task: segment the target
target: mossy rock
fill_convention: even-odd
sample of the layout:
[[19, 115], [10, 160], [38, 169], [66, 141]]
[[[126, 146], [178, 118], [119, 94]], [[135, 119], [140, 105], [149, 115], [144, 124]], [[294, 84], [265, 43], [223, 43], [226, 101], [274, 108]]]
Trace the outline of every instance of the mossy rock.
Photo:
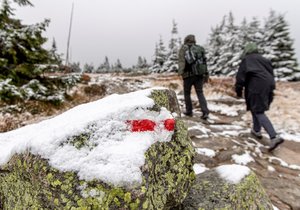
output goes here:
[[[266, 193], [254, 172], [250, 171], [250, 173], [244, 177], [237, 183], [229, 182], [220, 176], [216, 169], [212, 169], [197, 175], [194, 183], [187, 197], [184, 201], [179, 207], [175, 208], [177, 210], [192, 210], [196, 209], [203, 210], [213, 210], [218, 209], [229, 210], [233, 209], [240, 210], [248, 209], [246, 210], [273, 210], [272, 204]], [[233, 171], [230, 173], [239, 173], [239, 171]]]
[[[139, 185], [127, 186], [116, 186], [97, 179], [88, 181], [80, 179], [76, 171], [60, 171], [50, 165], [49, 160], [45, 159], [38, 155], [32, 154], [29, 150], [20, 154], [15, 154], [6, 164], [1, 166], [0, 171], [0, 209], [104, 209], [102, 210], [110, 209], [171, 209], [179, 204], [183, 201], [192, 185], [195, 175], [192, 167], [193, 165], [194, 149], [191, 144], [186, 127], [180, 118], [177, 118], [173, 135], [171, 141], [154, 143], [145, 153], [145, 164], [141, 167], [142, 177], [142, 181]], [[152, 109], [154, 110], [165, 107], [172, 112], [180, 113], [177, 100], [174, 92], [165, 89], [152, 91], [151, 97], [154, 99], [155, 104]], [[77, 142], [75, 146], [78, 150], [83, 145], [89, 145], [87, 141], [88, 135], [84, 133], [80, 136], [80, 142], [70, 140], [70, 142]]]

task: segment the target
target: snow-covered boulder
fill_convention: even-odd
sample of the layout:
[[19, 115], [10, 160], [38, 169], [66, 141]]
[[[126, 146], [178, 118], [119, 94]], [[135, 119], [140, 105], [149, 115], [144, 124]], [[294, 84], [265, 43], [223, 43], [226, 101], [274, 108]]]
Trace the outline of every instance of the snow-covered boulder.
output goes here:
[[0, 134], [0, 209], [169, 209], [181, 203], [186, 196], [195, 176], [193, 171], [192, 162], [194, 151], [188, 136], [187, 130], [180, 118], [180, 112], [175, 93], [167, 89], [158, 88], [144, 90], [122, 95], [115, 94], [94, 102], [81, 105], [53, 118], [12, 131]]
[[193, 186], [187, 197], [179, 209], [183, 210], [206, 209], [258, 209], [273, 210], [272, 204], [254, 172], [251, 171], [248, 167], [239, 165], [223, 165], [204, 172], [197, 175]]

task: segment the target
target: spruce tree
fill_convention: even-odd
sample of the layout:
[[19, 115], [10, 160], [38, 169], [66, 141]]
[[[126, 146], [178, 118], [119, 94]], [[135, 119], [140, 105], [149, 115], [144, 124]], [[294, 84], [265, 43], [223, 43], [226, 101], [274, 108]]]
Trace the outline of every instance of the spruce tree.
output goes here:
[[14, 2], [15, 2], [21, 6], [25, 6], [28, 5], [33, 6], [31, 2], [28, 0], [14, 0]]
[[234, 75], [237, 71], [240, 60], [241, 54], [241, 41], [239, 38], [239, 32], [240, 34], [239, 28], [236, 24], [235, 26], [235, 20], [233, 15], [231, 11], [228, 16], [228, 20], [226, 25], [225, 26], [225, 31], [226, 35], [224, 38], [224, 43], [226, 44], [221, 47], [221, 60], [224, 61], [223, 64], [223, 68], [222, 73], [228, 75]]
[[104, 68], [106, 72], [109, 72], [111, 68], [109, 60], [107, 56], [105, 56], [105, 59], [103, 64], [103, 68]]
[[228, 16], [224, 16], [221, 24], [212, 30], [211, 36], [208, 42], [207, 51], [208, 51], [207, 55], [208, 59], [208, 68], [212, 75], [234, 75], [237, 71], [240, 60], [241, 54], [241, 47], [242, 43], [240, 39], [240, 32], [239, 28], [236, 24], [235, 26], [234, 17], [231, 11]]
[[293, 47], [293, 41], [290, 37], [289, 26], [285, 20], [284, 15], [275, 13], [277, 12], [271, 10], [268, 18], [265, 23], [265, 29], [263, 49], [264, 51], [264, 56], [269, 59], [270, 59], [274, 67], [275, 75], [278, 79], [279, 78], [286, 80], [291, 80], [296, 79], [295, 76], [299, 71], [296, 57], [295, 56], [295, 51]]
[[211, 28], [211, 32], [209, 36], [208, 42], [206, 46], [207, 54], [207, 59], [208, 69], [211, 75], [222, 75], [222, 72], [223, 66], [219, 63], [221, 55], [220, 49], [224, 44], [224, 28], [226, 21], [226, 16], [224, 16], [220, 25], [218, 25], [214, 28]]
[[149, 66], [146, 58], [144, 56], [143, 61], [143, 68], [148, 68]]
[[117, 59], [117, 60], [114, 66], [114, 70], [117, 72], [121, 72], [123, 68], [121, 63], [120, 59]]
[[150, 66], [150, 71], [158, 73], [162, 72], [162, 68], [164, 63], [165, 63], [167, 57], [167, 53], [165, 45], [161, 36], [160, 37], [158, 44], [156, 44], [155, 51], [153, 58], [153, 64], [151, 68]]
[[167, 53], [165, 45], [161, 36], [160, 37], [158, 45], [158, 49], [155, 62], [156, 63], [160, 65], [162, 67], [165, 62], [167, 57]]
[[254, 17], [249, 23], [245, 18], [239, 26], [234, 25], [234, 19], [232, 13], [231, 13], [222, 20], [221, 24], [212, 29], [211, 33], [208, 40], [207, 45], [208, 68], [212, 75], [225, 75], [227, 76], [234, 75], [238, 67], [239, 62], [241, 61], [243, 49], [246, 44], [250, 42], [253, 42], [257, 44], [260, 50], [266, 58], [270, 59], [274, 67], [275, 77], [286, 80], [300, 80], [300, 73], [293, 46], [293, 41], [290, 37], [288, 24], [285, 20], [283, 15], [279, 14], [272, 10], [265, 24], [263, 29], [259, 20]]
[[78, 73], [80, 73], [82, 71], [80, 67], [80, 62], [74, 62], [70, 64], [70, 66], [71, 72]]
[[[36, 78], [43, 72], [43, 68], [36, 68], [34, 64], [47, 64], [54, 63], [55, 57], [54, 59], [51, 52], [43, 48], [43, 44], [48, 40], [42, 35], [49, 23], [49, 19], [45, 19], [43, 22], [32, 25], [26, 25], [22, 24], [21, 20], [14, 18], [13, 8], [10, 5], [9, 0], [3, 0], [0, 10], [0, 45], [1, 49], [0, 54], [0, 78], [5, 79], [10, 78], [14, 84], [22, 85], [31, 79]], [[16, 0], [17, 3], [21, 5], [32, 5], [28, 0]]]
[[[245, 17], [239, 27], [239, 37], [240, 43], [239, 49], [240, 47], [240, 52], [243, 52], [245, 46], [249, 43], [255, 43], [258, 47], [260, 49], [262, 48], [263, 38], [262, 40], [263, 36], [262, 30], [260, 26], [260, 21], [255, 17], [254, 16], [249, 24]], [[241, 57], [242, 60], [243, 54], [240, 53]]]
[[58, 55], [57, 50], [57, 48], [56, 41], [53, 37], [52, 46], [49, 52], [52, 59], [53, 64], [54, 63], [61, 64], [62, 62], [62, 60], [60, 56]]
[[140, 56], [138, 56], [138, 60], [136, 66], [136, 68], [140, 69], [144, 68], [144, 61], [142, 57]]
[[94, 65], [92, 64], [85, 63], [83, 69], [84, 72], [87, 73], [96, 73], [94, 72], [95, 70]]
[[247, 33], [248, 35], [248, 39], [245, 41], [250, 42], [256, 43], [259, 47], [260, 48], [262, 47], [263, 39], [263, 29], [261, 28], [261, 24], [259, 20], [255, 17], [253, 17], [251, 21], [252, 22], [249, 22]]
[[138, 56], [137, 63], [133, 68], [135, 71], [139, 71], [145, 73], [151, 73], [151, 71], [149, 71], [149, 66], [145, 57]]
[[173, 19], [171, 33], [171, 38], [169, 44], [169, 51], [168, 51], [166, 60], [164, 63], [162, 70], [162, 72], [177, 72], [178, 68], [178, 52], [180, 45], [180, 40], [178, 36], [178, 34], [177, 23]]

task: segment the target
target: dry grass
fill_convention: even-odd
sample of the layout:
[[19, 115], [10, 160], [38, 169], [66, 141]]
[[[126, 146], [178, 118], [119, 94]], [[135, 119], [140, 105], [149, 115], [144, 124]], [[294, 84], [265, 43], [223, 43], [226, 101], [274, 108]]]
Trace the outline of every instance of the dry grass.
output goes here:
[[84, 84], [88, 84], [91, 80], [91, 77], [90, 76], [86, 74], [82, 74], [81, 78], [81, 82]]
[[[87, 86], [86, 84], [79, 84], [78, 86], [73, 88], [70, 92], [65, 103], [59, 106], [48, 103], [34, 101], [30, 101], [17, 105], [22, 109], [19, 111], [0, 115], [0, 132], [4, 132], [12, 130], [31, 123], [40, 121], [47, 118], [52, 117], [65, 111], [77, 105], [97, 100], [105, 96], [106, 92], [106, 86], [99, 84], [91, 86]], [[277, 127], [289, 129], [287, 128], [292, 128], [300, 130], [300, 104], [298, 98], [300, 94], [300, 82], [289, 83], [285, 82], [278, 82], [275, 98], [268, 115]], [[151, 80], [151, 86], [160, 86], [172, 89], [179, 94], [183, 89], [183, 82], [180, 76], [174, 75], [158, 75], [150, 75], [138, 77], [123, 77], [125, 78], [138, 81], [146, 79]], [[235, 96], [234, 85], [234, 78], [218, 78], [212, 77], [208, 83], [204, 87], [204, 91], [206, 96], [212, 95], [217, 93], [223, 95]], [[192, 93], [195, 97], [195, 92], [193, 88]], [[2, 108], [4, 106], [0, 104]]]
[[206, 88], [205, 92], [208, 96], [209, 95], [213, 93], [220, 93], [234, 97], [236, 96], [235, 89], [234, 91], [234, 86], [235, 80], [232, 78], [228, 78], [226, 77], [222, 78], [218, 78], [212, 77], [206, 85], [205, 90]]
[[106, 93], [106, 86], [101, 84], [102, 85], [95, 84], [91, 84], [93, 85], [87, 86], [84, 88], [84, 93], [88, 95], [89, 96], [101, 96], [103, 97]]
[[[234, 82], [235, 82], [233, 78], [226, 78], [228, 77], [220, 78], [213, 77], [209, 79], [209, 82], [204, 85], [204, 90], [206, 95], [208, 95], [214, 93], [220, 93], [231, 96], [235, 96], [236, 95], [234, 89]], [[174, 90], [178, 92], [183, 90], [183, 82], [181, 77], [173, 75], [169, 76], [170, 77], [165, 76], [162, 78], [157, 78], [152, 82], [153, 86], [160, 86], [169, 88]], [[192, 90], [192, 94], [196, 94], [193, 88]]]
[[287, 82], [279, 82], [278, 81], [277, 86], [275, 93], [275, 97], [270, 109], [269, 114], [270, 118], [273, 120], [276, 127], [284, 128], [285, 130], [289, 130], [291, 129], [300, 131], [300, 104], [299, 100], [300, 92], [300, 82], [289, 83]]

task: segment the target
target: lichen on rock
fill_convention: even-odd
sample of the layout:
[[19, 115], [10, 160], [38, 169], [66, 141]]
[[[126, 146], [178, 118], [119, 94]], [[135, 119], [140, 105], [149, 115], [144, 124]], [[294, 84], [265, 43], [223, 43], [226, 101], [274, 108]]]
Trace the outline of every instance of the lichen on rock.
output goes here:
[[163, 89], [159, 90], [153, 90], [151, 93], [151, 97], [155, 102], [153, 109], [157, 108], [159, 111], [160, 107], [164, 107], [168, 109], [171, 113], [176, 113], [179, 117], [180, 115], [180, 109], [178, 101], [176, 95], [176, 93], [167, 89]]
[[193, 182], [195, 176], [192, 169], [192, 165], [194, 154], [194, 150], [187, 137], [187, 131], [182, 121], [178, 120], [176, 126], [177, 133], [171, 141], [166, 143], [153, 145], [146, 153], [146, 162], [143, 175], [144, 179], [144, 185], [147, 190], [146, 193], [146, 197], [151, 198], [147, 201], [148, 205], [147, 209], [168, 209], [181, 203], [186, 196], [190, 186]]
[[216, 209], [254, 209], [274, 210], [273, 209], [271, 202], [262, 186], [254, 172], [251, 172], [243, 178], [240, 182], [236, 183], [228, 182], [226, 179], [222, 178], [215, 168], [204, 172], [205, 173], [198, 174], [194, 183], [187, 197], [182, 204], [175, 209], [186, 210], [203, 209], [207, 210]]

